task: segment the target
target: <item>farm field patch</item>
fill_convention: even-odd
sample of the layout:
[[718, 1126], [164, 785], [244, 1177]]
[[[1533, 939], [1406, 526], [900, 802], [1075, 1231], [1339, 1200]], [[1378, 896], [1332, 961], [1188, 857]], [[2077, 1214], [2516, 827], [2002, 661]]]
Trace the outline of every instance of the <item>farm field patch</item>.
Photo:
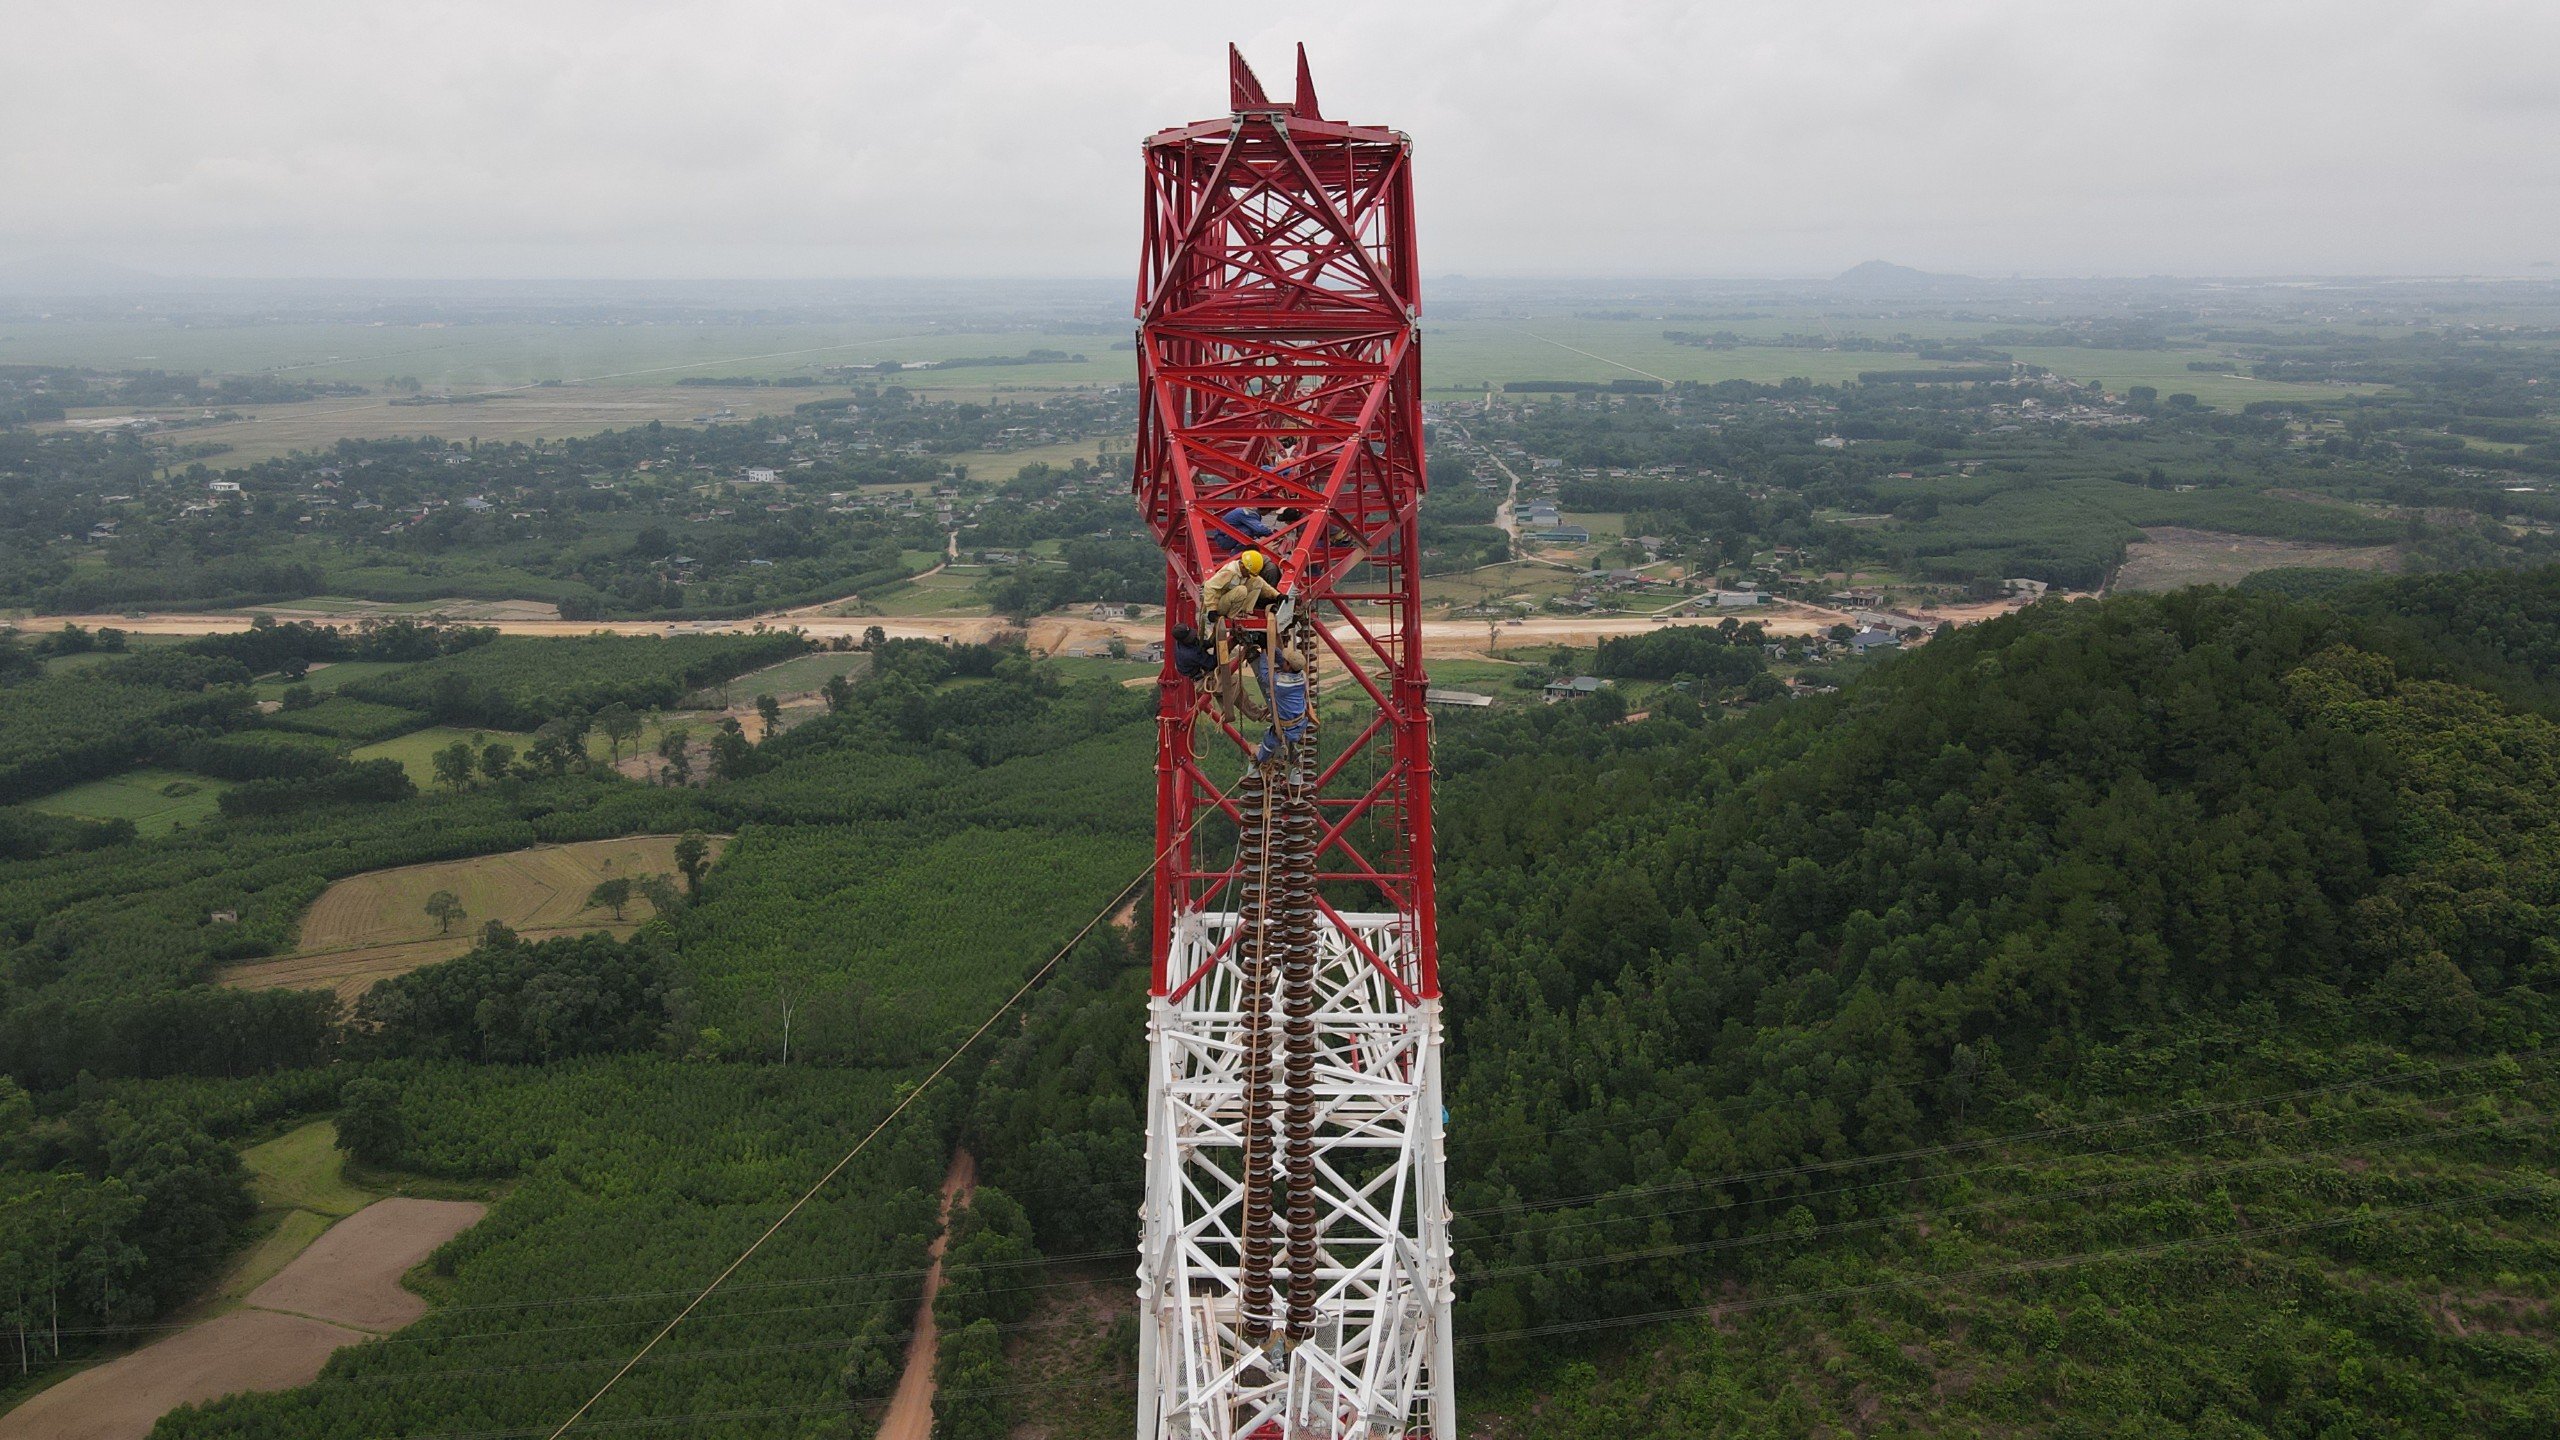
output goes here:
[[257, 1238], [215, 1289], [210, 1300], [218, 1306], [234, 1305], [279, 1273], [327, 1230], [334, 1218], [296, 1207], [273, 1217], [273, 1226]]
[[332, 694], [345, 685], [391, 672], [403, 667], [400, 662], [362, 661], [320, 663], [311, 667], [304, 681], [291, 682], [280, 679], [260, 680], [252, 688], [261, 700], [279, 699], [298, 682], [317, 694]]
[[1433, 393], [1499, 391], [1506, 382], [1536, 380], [1599, 382], [1648, 379], [1707, 383], [1740, 379], [1769, 385], [1798, 375], [1820, 383], [1851, 382], [1861, 371], [1891, 368], [1935, 368], [1910, 356], [1812, 348], [1757, 346], [1715, 350], [1676, 344], [1663, 338], [1666, 328], [1688, 328], [1657, 321], [1596, 321], [1541, 316], [1527, 321], [1463, 320], [1426, 323], [1424, 341], [1424, 382]]
[[349, 1216], [380, 1197], [375, 1193], [349, 1184], [344, 1176], [345, 1154], [338, 1148], [334, 1120], [315, 1121], [243, 1151], [242, 1159], [251, 1176], [251, 1191], [261, 1204], [299, 1209], [334, 1218]]
[[[1657, 320], [1598, 320], [1544, 316], [1521, 320], [1441, 320], [1425, 325], [1425, 385], [1434, 394], [1477, 392], [1512, 381], [1549, 380], [1602, 383], [1649, 378], [1706, 383], [1739, 379], [1768, 385], [1799, 376], [1820, 384], [1853, 383], [1863, 371], [1962, 368], [1962, 362], [1925, 361], [1906, 353], [1762, 345], [1717, 349], [1677, 344], [1664, 338], [1665, 329], [1701, 329]], [[2204, 404], [2232, 410], [2256, 400], [2328, 400], [2377, 391], [2384, 387], [2268, 381], [2230, 373], [2189, 371], [2188, 361], [2214, 358], [2214, 352], [2187, 347], [2150, 351], [2051, 346], [2001, 348], [2017, 360], [2120, 392], [2135, 384], [2153, 385], [2163, 393], [2195, 393]], [[1823, 320], [1810, 314], [1788, 316], [1758, 325], [1720, 322], [1710, 328], [1768, 335], [1821, 328]], [[1893, 329], [1924, 337], [1934, 330], [1955, 336], [1969, 327], [1896, 321]]]
[[[669, 425], [692, 425], [694, 417], [729, 407], [737, 417], [790, 413], [794, 405], [843, 391], [810, 389], [665, 387], [652, 389], [562, 385], [522, 389], [475, 403], [447, 405], [392, 405], [392, 395], [326, 398], [243, 409], [241, 419], [194, 425], [170, 433], [187, 444], [223, 444], [232, 448], [207, 462], [222, 468], [244, 466], [294, 453], [324, 451], [340, 439], [434, 437], [450, 440], [529, 441], [568, 438], [657, 421]], [[126, 411], [72, 414], [74, 421]]]
[[415, 376], [428, 392], [470, 393], [508, 387], [674, 390], [690, 399], [692, 414], [767, 392], [787, 403], [818, 398], [828, 387], [676, 386], [683, 377], [824, 378], [823, 367], [931, 360], [1047, 348], [1088, 355], [1088, 363], [911, 372], [896, 381], [912, 389], [935, 378], [976, 385], [1045, 379], [1053, 372], [1107, 371], [1115, 352], [1133, 369], [1134, 353], [1108, 351], [1111, 337], [1091, 335], [924, 333], [919, 325], [888, 320], [768, 324], [668, 323], [555, 324], [520, 322], [379, 325], [331, 320], [277, 320], [251, 325], [178, 325], [156, 320], [47, 321], [13, 326], [0, 339], [0, 362], [237, 373], [265, 372], [378, 387], [386, 374]]
[[1467, 606], [1491, 600], [1512, 599], [1531, 604], [1570, 592], [1577, 580], [1577, 571], [1531, 561], [1518, 561], [1457, 574], [1425, 578], [1422, 592], [1426, 605]]
[[766, 693], [785, 700], [819, 691], [829, 679], [841, 675], [859, 678], [869, 667], [871, 656], [857, 652], [818, 652], [737, 676], [722, 684], [695, 691], [686, 704], [708, 708], [745, 701]]
[[[627, 935], [652, 914], [646, 900], [634, 898], [617, 923], [608, 911], [586, 907], [587, 894], [602, 880], [675, 873], [673, 836], [646, 836], [554, 846], [378, 871], [342, 879], [325, 890], [304, 918], [295, 954], [231, 967], [221, 982], [236, 988], [331, 988], [350, 1004], [378, 981], [467, 952], [484, 923], [498, 920], [531, 941], [598, 930]], [[453, 894], [467, 913], [448, 930], [425, 913], [425, 901], [439, 890]], [[711, 841], [715, 857], [725, 840]]]
[[2020, 347], [2007, 350], [2018, 362], [2047, 368], [2074, 380], [2097, 382], [2120, 394], [2134, 385], [2151, 385], [2163, 395], [2191, 392], [2204, 404], [2234, 411], [2253, 401], [2333, 402], [2348, 396], [2380, 393], [2386, 386], [2325, 384], [2261, 380], [2233, 373], [2189, 371], [2188, 362], [2213, 359], [2213, 352], [2191, 348], [2149, 351], [2074, 347]]
[[[257, 613], [272, 612], [287, 618], [319, 618], [338, 621], [404, 617], [449, 622], [484, 622], [559, 619], [558, 605], [549, 601], [526, 599], [493, 599], [450, 596], [404, 601], [371, 600], [335, 595], [319, 595], [248, 608]], [[387, 585], [402, 583], [407, 579], [388, 567], [368, 566], [338, 572], [338, 580], [370, 580]], [[504, 567], [491, 567], [489, 575], [524, 577], [524, 572]], [[398, 668], [389, 662], [338, 662], [354, 666]]]
[[230, 782], [171, 769], [147, 768], [74, 786], [30, 802], [32, 808], [52, 814], [99, 820], [125, 819], [133, 822], [139, 835], [165, 835], [185, 825], [198, 823], [217, 814], [220, 793], [230, 788]]
[[1075, 461], [1099, 462], [1103, 458], [1102, 441], [1090, 438], [1057, 442], [1011, 450], [984, 450], [961, 452], [946, 457], [953, 465], [965, 467], [973, 479], [1001, 481], [1012, 479], [1021, 469], [1034, 464], [1045, 464], [1058, 468], [1067, 468]]
[[984, 567], [955, 567], [930, 576], [921, 576], [868, 602], [861, 611], [886, 616], [982, 616], [990, 613], [989, 605], [976, 591], [977, 581], [987, 573]]
[[398, 760], [413, 782], [423, 790], [436, 784], [432, 757], [458, 740], [468, 742], [476, 755], [489, 743], [506, 743], [522, 754], [530, 745], [534, 737], [527, 733], [446, 726], [434, 726], [361, 747], [349, 753], [357, 761], [385, 758]]
[[376, 1202], [323, 1233], [246, 1298], [245, 1308], [216, 1316], [127, 1355], [71, 1376], [0, 1418], [0, 1440], [142, 1440], [170, 1409], [244, 1392], [275, 1391], [310, 1383], [335, 1351], [404, 1327], [426, 1313], [426, 1302], [400, 1284], [406, 1272], [486, 1213], [486, 1206], [472, 1202], [393, 1198]]

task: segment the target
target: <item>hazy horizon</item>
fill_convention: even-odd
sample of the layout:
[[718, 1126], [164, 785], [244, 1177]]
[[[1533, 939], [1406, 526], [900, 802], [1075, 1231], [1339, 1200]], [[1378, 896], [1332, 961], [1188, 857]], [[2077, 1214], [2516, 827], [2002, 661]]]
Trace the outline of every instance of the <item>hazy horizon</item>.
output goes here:
[[[227, 290], [283, 292], [340, 290], [376, 294], [389, 287], [466, 292], [473, 286], [504, 290], [534, 287], [588, 288], [601, 292], [665, 291], [674, 292], [791, 287], [881, 288], [954, 286], [1085, 287], [1127, 288], [1129, 276], [1097, 273], [930, 273], [763, 275], [711, 274], [623, 275], [552, 273], [426, 275], [403, 273], [225, 273], [152, 270], [59, 254], [0, 260], [0, 293], [88, 295], [209, 294]], [[1449, 285], [1599, 287], [1677, 286], [1830, 286], [1867, 267], [1881, 265], [1918, 279], [1979, 285], [2232, 286], [2560, 283], [2560, 265], [2539, 261], [2510, 272], [2025, 272], [1995, 273], [1921, 269], [1879, 255], [1835, 271], [1695, 273], [1532, 271], [1425, 274], [1426, 287]]]

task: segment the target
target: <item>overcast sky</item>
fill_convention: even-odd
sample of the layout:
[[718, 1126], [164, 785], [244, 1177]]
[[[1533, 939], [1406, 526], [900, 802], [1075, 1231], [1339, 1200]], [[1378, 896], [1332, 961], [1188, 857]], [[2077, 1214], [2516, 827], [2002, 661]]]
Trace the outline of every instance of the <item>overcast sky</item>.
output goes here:
[[1303, 4], [1281, 25], [1242, 5], [928, 0], [724, 0], [720, 3], [12, 0], [0, 49], [0, 263], [61, 256], [203, 275], [484, 277], [1119, 276], [1133, 269], [1141, 136], [1225, 110], [1223, 43], [1234, 38], [1278, 89], [1303, 38], [1331, 114], [1403, 128], [1417, 140], [1426, 273], [1691, 276], [1827, 274], [1869, 257], [1974, 274], [2516, 273], [2560, 254], [2560, 4], [2552, 0], [1620, 0]]

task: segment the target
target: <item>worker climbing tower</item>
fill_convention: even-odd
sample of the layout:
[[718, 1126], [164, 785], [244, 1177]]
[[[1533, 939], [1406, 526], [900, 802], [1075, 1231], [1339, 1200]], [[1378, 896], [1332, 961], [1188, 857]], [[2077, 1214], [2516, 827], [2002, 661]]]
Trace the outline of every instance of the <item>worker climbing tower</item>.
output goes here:
[[[1158, 811], [1138, 1418], [1139, 1439], [1454, 1436], [1430, 798], [1430, 739], [1420, 641], [1416, 514], [1425, 486], [1410, 141], [1393, 130], [1325, 118], [1300, 49], [1294, 97], [1276, 102], [1231, 50], [1231, 116], [1163, 131], [1145, 142], [1145, 231], [1137, 306], [1141, 407], [1133, 487], [1166, 558], [1167, 664], [1159, 679]], [[1226, 712], [1176, 666], [1175, 627], [1201, 624], [1203, 583], [1245, 549], [1259, 549], [1284, 599], [1223, 628], [1230, 650], [1256, 643], [1305, 667], [1323, 698], [1320, 727], [1290, 739]]]

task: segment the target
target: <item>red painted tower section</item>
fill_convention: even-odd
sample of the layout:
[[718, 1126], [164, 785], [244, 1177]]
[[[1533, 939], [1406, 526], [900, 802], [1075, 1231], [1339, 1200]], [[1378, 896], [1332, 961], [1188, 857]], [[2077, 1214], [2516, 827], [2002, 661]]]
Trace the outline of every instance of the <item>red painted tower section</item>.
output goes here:
[[[1356, 694], [1363, 704], [1350, 727], [1329, 718], [1315, 781], [1320, 820], [1318, 909], [1339, 926], [1342, 910], [1393, 911], [1408, 929], [1393, 959], [1366, 952], [1408, 1002], [1438, 998], [1432, 874], [1430, 726], [1425, 712], [1416, 513], [1425, 489], [1411, 142], [1391, 128], [1338, 122], [1321, 115], [1301, 50], [1294, 97], [1275, 102], [1231, 51], [1232, 116], [1162, 131], [1145, 142], [1145, 233], [1137, 305], [1141, 410], [1133, 486], [1145, 520], [1167, 553], [1167, 628], [1196, 621], [1202, 581], [1250, 538], [1221, 518], [1238, 509], [1299, 516], [1259, 544], [1278, 563], [1291, 614], [1313, 622], [1327, 697]], [[1233, 782], [1260, 736], [1203, 720], [1205, 696], [1168, 663], [1160, 678], [1158, 814], [1154, 994], [1179, 995], [1209, 964], [1176, 974], [1170, 940], [1181, 917], [1226, 908], [1237, 876], [1199, 844], [1194, 822], [1213, 806], [1243, 824]]]

